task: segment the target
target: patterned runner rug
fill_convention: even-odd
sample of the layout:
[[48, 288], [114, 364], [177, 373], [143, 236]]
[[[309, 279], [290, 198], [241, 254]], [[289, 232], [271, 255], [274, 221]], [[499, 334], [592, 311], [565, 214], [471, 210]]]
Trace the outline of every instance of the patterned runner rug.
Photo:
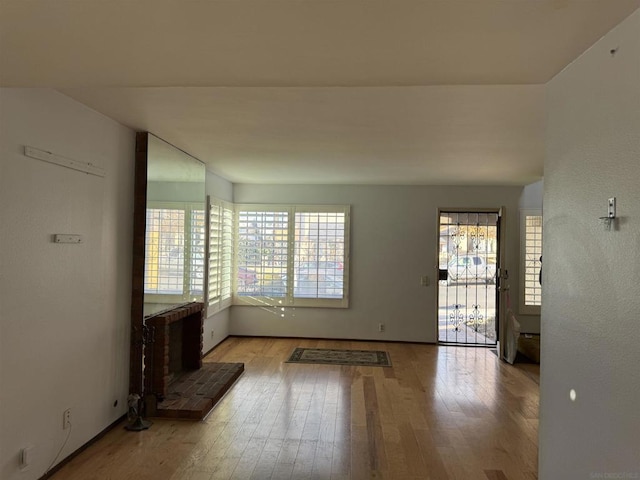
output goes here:
[[337, 365], [370, 366], [376, 366], [387, 367], [391, 366], [389, 354], [385, 351], [361, 350], [320, 349], [313, 348], [295, 348], [286, 363], [330, 364]]

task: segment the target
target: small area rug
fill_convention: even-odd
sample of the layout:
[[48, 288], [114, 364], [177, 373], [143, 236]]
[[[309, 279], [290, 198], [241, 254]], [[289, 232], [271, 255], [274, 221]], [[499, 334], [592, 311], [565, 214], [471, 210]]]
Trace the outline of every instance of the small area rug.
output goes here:
[[328, 364], [337, 365], [366, 366], [374, 366], [387, 367], [391, 366], [389, 354], [385, 351], [360, 350], [323, 349], [311, 348], [295, 348], [286, 363]]

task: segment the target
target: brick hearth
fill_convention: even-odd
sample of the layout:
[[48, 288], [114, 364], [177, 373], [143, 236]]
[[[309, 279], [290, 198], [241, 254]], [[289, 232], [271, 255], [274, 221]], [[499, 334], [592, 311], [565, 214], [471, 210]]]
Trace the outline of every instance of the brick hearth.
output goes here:
[[175, 378], [169, 386], [169, 390], [165, 399], [157, 404], [156, 417], [203, 419], [207, 414], [230, 388], [244, 370], [244, 363], [204, 363], [201, 369], [194, 372], [184, 372]]
[[162, 417], [200, 419], [204, 417], [231, 386], [244, 370], [244, 363], [209, 363], [203, 365], [201, 355], [203, 344], [203, 303], [191, 303], [145, 319], [146, 325], [152, 332], [152, 342], [146, 346], [144, 364], [145, 395], [146, 415]]

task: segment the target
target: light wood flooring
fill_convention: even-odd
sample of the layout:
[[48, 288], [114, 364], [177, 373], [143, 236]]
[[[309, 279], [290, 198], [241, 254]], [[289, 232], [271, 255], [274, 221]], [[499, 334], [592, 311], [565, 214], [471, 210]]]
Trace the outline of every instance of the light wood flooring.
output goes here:
[[[245, 373], [203, 422], [156, 419], [150, 430], [137, 433], [126, 431], [119, 425], [80, 454], [52, 476], [56, 480], [124, 479], [183, 480], [243, 479], [397, 479], [532, 480], [537, 478], [538, 366], [505, 364], [486, 348], [451, 347], [417, 344], [229, 337], [204, 359], [213, 362], [245, 362]], [[388, 350], [394, 367], [387, 368], [292, 364], [283, 363], [295, 347], [342, 348]]]

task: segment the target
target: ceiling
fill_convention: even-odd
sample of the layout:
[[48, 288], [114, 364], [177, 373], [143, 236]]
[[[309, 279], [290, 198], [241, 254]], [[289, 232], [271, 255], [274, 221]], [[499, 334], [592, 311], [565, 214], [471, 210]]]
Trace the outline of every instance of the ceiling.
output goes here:
[[218, 0], [29, 0], [0, 0], [0, 86], [53, 87], [133, 129], [150, 131], [206, 162], [209, 168], [234, 182], [267, 183], [423, 184], [526, 184], [541, 177], [544, 152], [544, 89], [542, 85], [640, 5], [640, 0]]

